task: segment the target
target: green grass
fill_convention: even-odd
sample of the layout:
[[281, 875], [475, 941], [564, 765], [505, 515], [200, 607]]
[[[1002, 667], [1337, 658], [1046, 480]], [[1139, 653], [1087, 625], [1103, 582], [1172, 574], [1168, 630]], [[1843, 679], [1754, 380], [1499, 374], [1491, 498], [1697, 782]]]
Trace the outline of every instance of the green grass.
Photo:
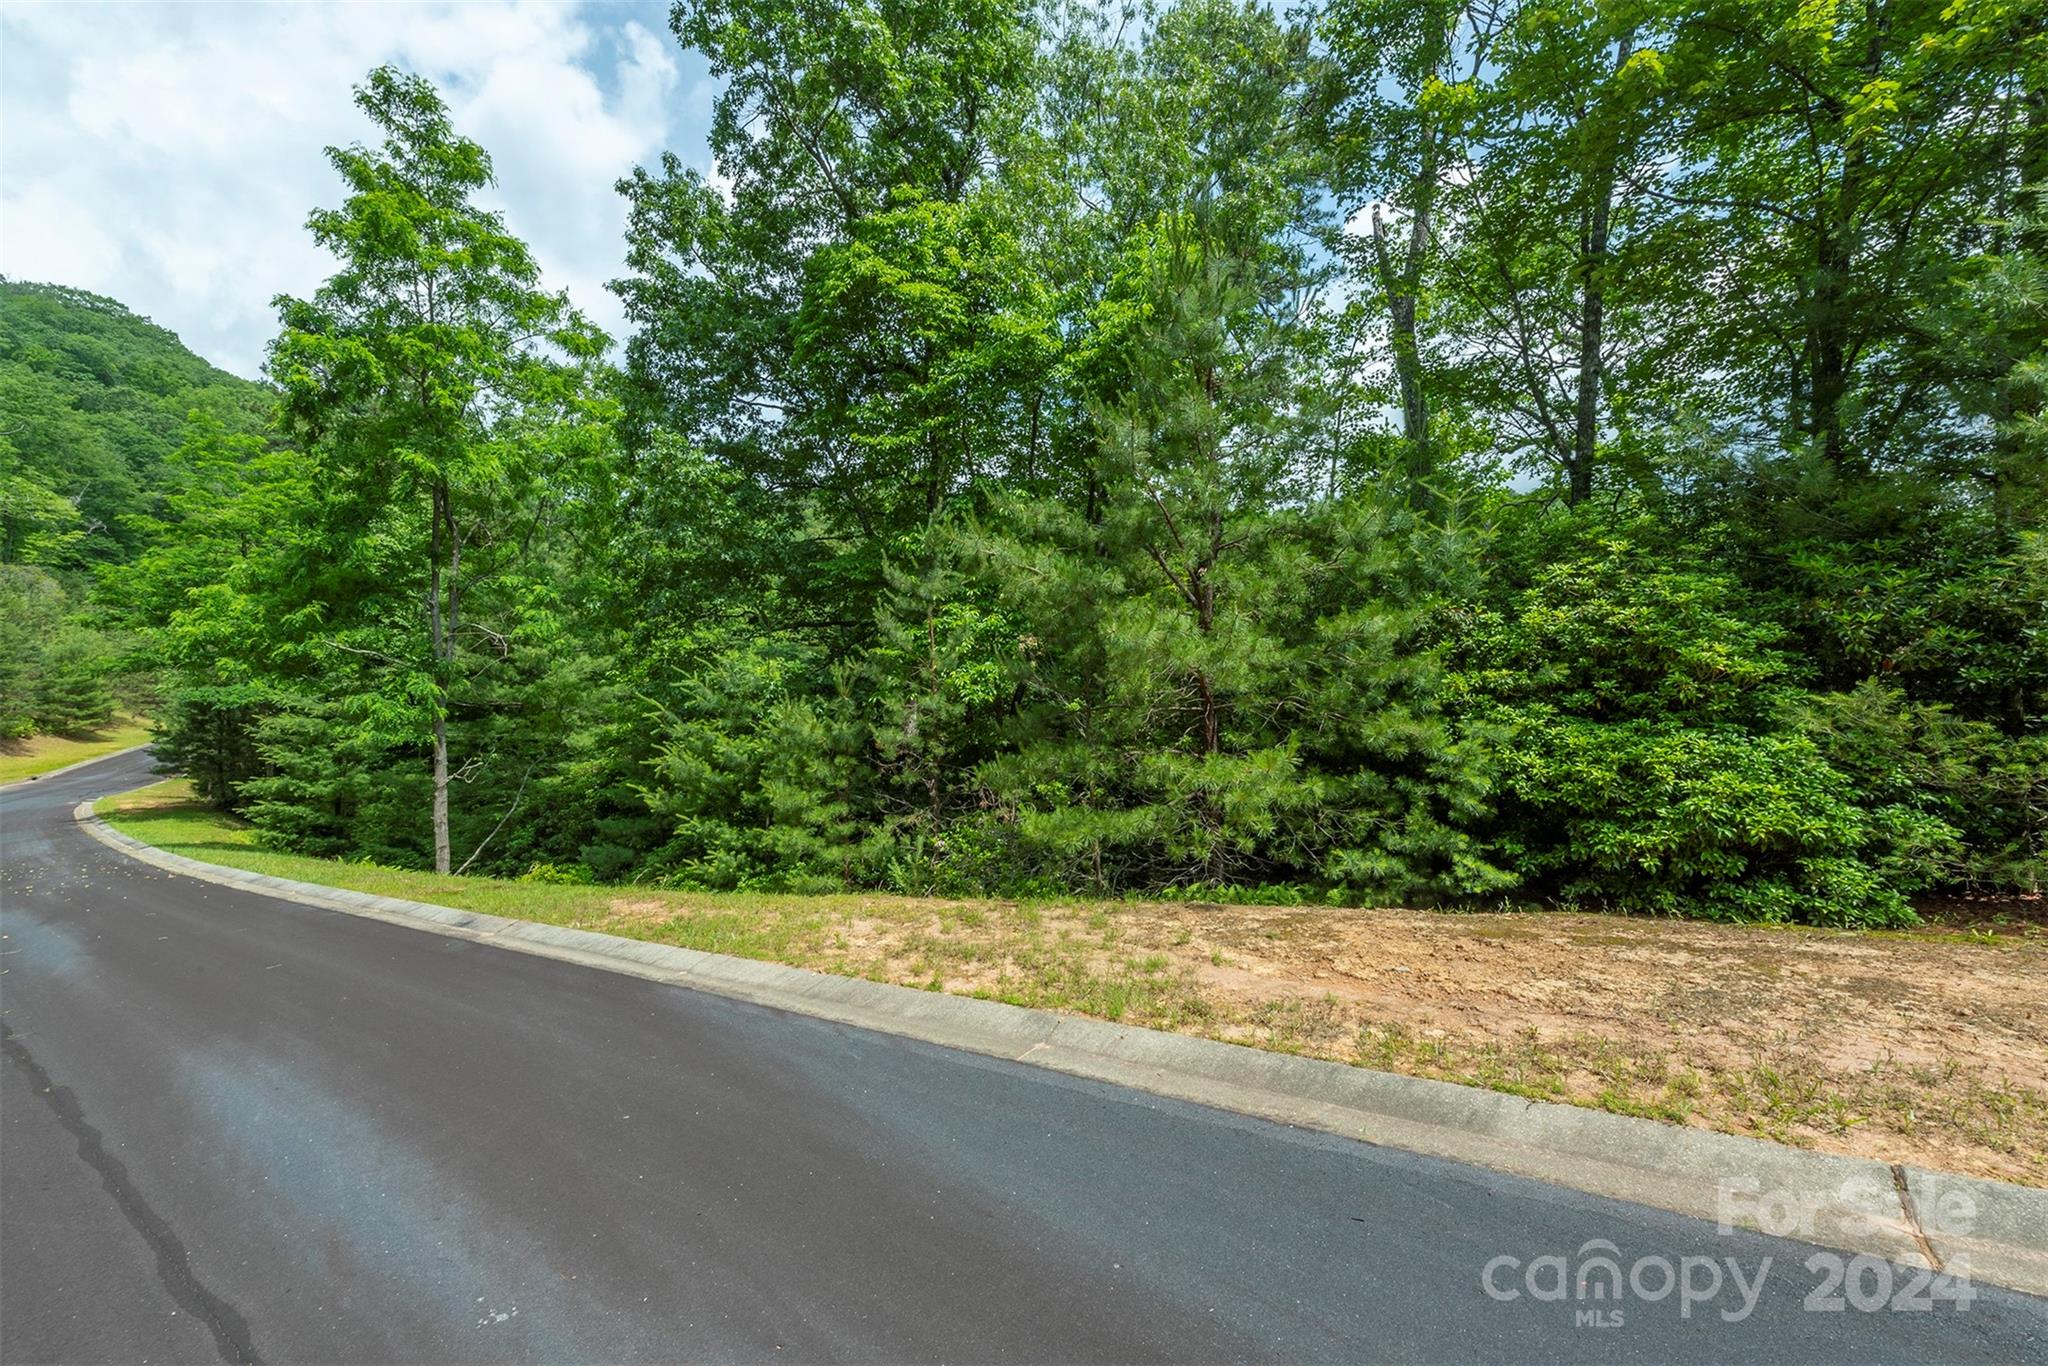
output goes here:
[[110, 754], [148, 742], [150, 731], [147, 722], [133, 718], [117, 718], [114, 724], [94, 735], [83, 737], [40, 735], [18, 740], [0, 741], [0, 783], [9, 783]]
[[193, 799], [188, 781], [176, 779], [98, 801], [95, 810], [117, 829], [161, 849], [195, 859], [279, 877], [545, 923], [572, 924], [604, 919], [607, 932], [742, 956], [776, 959], [804, 930], [823, 927], [823, 917], [763, 916], [743, 903], [755, 899], [741, 895], [724, 899], [740, 903], [710, 914], [650, 917], [618, 912], [618, 902], [632, 899], [635, 889], [606, 886], [577, 886], [480, 877], [445, 877], [430, 872], [332, 860], [277, 851], [260, 846], [253, 828]]
[[117, 829], [167, 852], [278, 877], [860, 977], [1165, 1028], [1201, 1027], [1214, 1013], [1192, 981], [1162, 954], [1129, 955], [1121, 949], [1120, 907], [1067, 902], [952, 902], [888, 896], [685, 891], [636, 886], [579, 886], [482, 877], [460, 877], [297, 855], [264, 848], [252, 828], [194, 800], [188, 782], [174, 780], [99, 801], [95, 809]]

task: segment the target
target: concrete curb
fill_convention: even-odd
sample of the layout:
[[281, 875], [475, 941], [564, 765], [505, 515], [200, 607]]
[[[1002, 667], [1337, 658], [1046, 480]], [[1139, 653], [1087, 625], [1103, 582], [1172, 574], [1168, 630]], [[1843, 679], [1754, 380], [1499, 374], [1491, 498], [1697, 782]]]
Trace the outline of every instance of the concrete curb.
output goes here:
[[138, 752], [150, 748], [149, 741], [145, 743], [75, 762], [57, 769], [0, 784], [0, 794], [48, 780], [84, 767]]
[[1768, 1233], [2048, 1296], [2048, 1191], [1830, 1155], [1598, 1111], [986, 1001], [821, 974], [807, 970], [277, 878], [170, 854], [111, 828], [84, 802], [73, 813], [87, 834], [124, 855], [172, 872], [295, 902], [711, 993], [1511, 1174], [1739, 1228]]

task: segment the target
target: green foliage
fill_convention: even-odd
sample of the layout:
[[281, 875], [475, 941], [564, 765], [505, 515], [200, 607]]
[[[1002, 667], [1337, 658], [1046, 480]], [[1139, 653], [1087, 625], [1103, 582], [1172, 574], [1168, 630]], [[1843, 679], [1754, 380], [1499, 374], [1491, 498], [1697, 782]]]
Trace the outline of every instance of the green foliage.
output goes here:
[[80, 609], [61, 581], [47, 571], [27, 566], [0, 565], [0, 738], [14, 738], [35, 733], [80, 736], [100, 730], [112, 721], [116, 707], [110, 681], [115, 665], [116, 644], [109, 636], [83, 623]]
[[409, 800], [416, 810], [421, 795], [419, 778], [400, 769], [374, 785], [364, 784], [364, 770], [387, 756], [352, 733], [333, 704], [288, 694], [257, 715], [249, 735], [263, 763], [259, 774], [243, 779], [236, 792], [243, 814], [257, 825], [265, 842], [279, 848], [326, 857], [357, 855], [404, 867], [422, 867], [422, 843], [417, 821], [399, 821], [397, 829], [413, 828], [413, 838], [402, 845], [393, 842], [390, 824], [363, 810], [362, 796], [367, 792], [373, 804]]
[[822, 661], [810, 651], [752, 643], [718, 653], [710, 666], [693, 677], [681, 705], [663, 718], [663, 735], [644, 790], [650, 809], [671, 821], [674, 835], [658, 856], [660, 869], [677, 885], [723, 889], [820, 890], [859, 880], [872, 852], [855, 817], [853, 785], [863, 779], [858, 762], [860, 727], [842, 695], [825, 683]]
[[1038, 8], [990, 0], [684, 0], [671, 25], [718, 77], [708, 173], [673, 155], [628, 177], [623, 371], [498, 215], [481, 208], [491, 163], [423, 80], [381, 69], [357, 93], [380, 143], [329, 151], [345, 197], [308, 221], [337, 271], [309, 300], [279, 299], [277, 428], [106, 300], [11, 285], [1, 302], [0, 729], [78, 723], [104, 705], [105, 629], [162, 683], [161, 753], [284, 847], [548, 882], [652, 877], [709, 888], [1196, 895], [1219, 902], [1517, 900], [1852, 927], [1909, 923], [1922, 891], [2039, 889], [2048, 848], [2048, 463], [2041, 190], [2048, 164], [2038, 6], [1905, 0], [1859, 5], [1338, 0], [1288, 16], [1239, 0]]
[[1912, 921], [1902, 893], [1925, 884], [1924, 870], [1913, 865], [1952, 841], [1954, 832], [1936, 822], [1872, 815], [1855, 806], [1853, 790], [1811, 744], [1793, 737], [1635, 722], [1589, 723], [1579, 718], [1513, 716], [1516, 740], [1504, 749], [1502, 855], [1570, 900], [1619, 909], [1828, 924], [1887, 925]]
[[545, 885], [589, 885], [593, 878], [588, 869], [578, 865], [563, 866], [545, 862], [536, 862], [517, 878], [520, 882]]
[[[314, 499], [295, 569], [311, 592], [286, 605], [300, 666], [349, 679], [341, 714], [359, 748], [427, 750], [431, 765], [430, 836], [437, 871], [452, 870], [451, 783], [489, 776], [487, 790], [516, 806], [546, 745], [545, 727], [512, 723], [552, 715], [544, 693], [564, 680], [549, 665], [566, 659], [551, 543], [535, 535], [541, 522], [560, 529], [599, 481], [610, 449], [595, 366], [607, 343], [561, 296], [542, 290], [528, 249], [472, 198], [492, 182], [491, 160], [479, 145], [455, 133], [439, 96], [426, 81], [382, 67], [357, 91], [357, 103], [385, 135], [381, 146], [329, 149], [350, 194], [340, 209], [315, 211], [308, 222], [315, 239], [337, 256], [340, 268], [311, 300], [278, 299], [282, 326], [269, 366], [283, 390], [283, 420], [312, 458]], [[473, 860], [491, 835], [470, 845]]]
[[257, 429], [271, 401], [267, 389], [217, 370], [180, 346], [175, 337], [106, 298], [73, 289], [0, 280], [0, 736], [89, 733], [106, 725], [115, 713], [116, 691], [133, 692], [135, 665], [116, 613], [92, 610], [87, 601], [91, 571], [112, 572], [157, 545], [158, 515], [178, 485], [177, 450], [188, 418], [225, 433]]
[[39, 571], [9, 566], [0, 568], [0, 738], [15, 738], [32, 733], [36, 728], [37, 697], [41, 657], [45, 640], [61, 621], [62, 589], [49, 574]]
[[73, 629], [59, 634], [44, 645], [40, 653], [34, 697], [34, 717], [36, 730], [61, 735], [86, 735], [112, 722], [115, 703], [107, 678], [113, 660], [107, 642], [96, 633]]
[[994, 0], [879, 0], [818, 9], [776, 0], [708, 0], [676, 6], [672, 23], [680, 40], [703, 51], [725, 84], [715, 103], [710, 143], [722, 189], [672, 156], [620, 184], [631, 205], [626, 278], [615, 285], [638, 329], [626, 347], [636, 422], [673, 433], [740, 477], [770, 551], [754, 559], [769, 577], [749, 607], [765, 625], [790, 628], [836, 647], [864, 642], [892, 546], [977, 480], [1025, 477], [1047, 458], [1049, 379], [1056, 343], [1047, 282], [1025, 257], [1030, 226], [1007, 174], [1030, 106], [1034, 35], [1028, 8]]
[[1834, 924], [1881, 925], [1911, 922], [1905, 895], [1936, 880], [1956, 851], [1957, 831], [1901, 794], [1836, 767], [1813, 737], [1790, 726], [1783, 712], [1799, 698], [1779, 627], [1744, 617], [1739, 586], [1725, 574], [1671, 566], [1628, 535], [1595, 528], [1580, 538], [1579, 555], [1545, 564], [1503, 607], [1476, 613], [1460, 639], [1462, 705], [1473, 716], [1501, 728], [1497, 857], [1563, 899], [1622, 909]]
[[[948, 827], [981, 799], [973, 767], [1001, 743], [1002, 712], [1014, 694], [1021, 661], [1019, 624], [997, 604], [994, 586], [958, 567], [958, 544], [950, 527], [938, 526], [924, 539], [931, 548], [922, 572], [892, 566], [889, 571], [890, 592], [878, 614], [877, 640], [864, 659], [877, 783], [875, 793], [889, 830], [898, 841], [916, 847], [910, 862], [935, 865], [917, 879], [900, 869], [892, 882], [923, 882], [930, 891], [949, 879], [935, 869], [938, 862], [957, 863], [969, 855], [965, 834], [948, 840]], [[924, 547], [905, 545], [907, 552], [917, 555]]]
[[211, 685], [186, 676], [174, 683], [157, 717], [152, 752], [160, 770], [186, 775], [199, 797], [223, 809], [238, 810], [245, 806], [244, 786], [265, 771], [257, 745], [254, 723], [266, 712], [270, 693], [260, 685]]
[[167, 463], [189, 414], [196, 410], [236, 431], [254, 430], [267, 414], [270, 398], [264, 387], [221, 372], [183, 348], [173, 335], [102, 296], [56, 286], [0, 280], [0, 564], [31, 564], [66, 570], [127, 560], [149, 537], [133, 519], [151, 514], [167, 482]]
[[1096, 364], [1121, 402], [1099, 409], [1104, 442], [1091, 518], [1021, 499], [1003, 505], [979, 549], [1002, 588], [1004, 613], [1025, 628], [1013, 747], [981, 766], [994, 810], [984, 823], [1008, 830], [1032, 875], [1106, 890], [1318, 876], [1349, 896], [1434, 897], [1489, 890], [1509, 881], [1456, 825], [1483, 813], [1488, 782], [1476, 765], [1484, 744], [1442, 715], [1428, 617], [1470, 581], [1462, 538], [1421, 525], [1375, 489], [1305, 507], [1287, 507], [1297, 431], [1292, 377], [1279, 364], [1285, 333], [1183, 220], [1163, 219], [1109, 297]]
[[2036, 892], [2048, 878], [2048, 744], [2038, 735], [2014, 742], [1989, 723], [1959, 716], [1945, 702], [1912, 702], [1898, 685], [1870, 678], [1848, 692], [1811, 695], [1793, 713], [1799, 731], [1814, 742], [1831, 767], [1849, 777], [1861, 802], [1917, 820], [1933, 841], [1915, 859], [1920, 880], [1976, 888], [2020, 888]]
[[1492, 698], [1600, 721], [1669, 716], [1691, 724], [1753, 725], [1768, 712], [1787, 680], [1791, 662], [1777, 649], [1784, 632], [1769, 623], [1746, 619], [1739, 609], [1741, 587], [1724, 574], [1675, 566], [1639, 543], [1647, 528], [1637, 526], [1609, 535], [1593, 534], [1561, 548], [1570, 557], [1543, 564], [1507, 609], [1478, 612], [1464, 632], [1468, 687]]

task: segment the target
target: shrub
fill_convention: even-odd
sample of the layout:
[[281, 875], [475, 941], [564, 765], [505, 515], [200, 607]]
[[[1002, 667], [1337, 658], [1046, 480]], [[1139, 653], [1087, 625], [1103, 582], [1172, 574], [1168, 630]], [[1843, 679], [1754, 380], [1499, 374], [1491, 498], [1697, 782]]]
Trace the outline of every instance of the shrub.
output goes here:
[[1898, 925], [1915, 919], [1905, 899], [1956, 854], [1957, 834], [1938, 814], [1906, 801], [1867, 801], [1853, 780], [1788, 719], [1801, 699], [1777, 627], [1742, 612], [1740, 588], [1731, 578], [1660, 560], [1627, 534], [1589, 536], [1582, 553], [1544, 567], [1504, 607], [1477, 615], [1459, 645], [1464, 715], [1500, 727], [1497, 820], [1492, 824], [1494, 861], [1523, 872], [1537, 889], [1569, 902], [1624, 910], [1841, 925]]
[[580, 865], [563, 865], [542, 861], [535, 861], [516, 879], [523, 883], [549, 885], [588, 885], [594, 881], [591, 870]]
[[1893, 807], [1880, 817], [1856, 805], [1854, 787], [1803, 736], [1746, 734], [1733, 728], [1694, 728], [1648, 721], [1594, 722], [1531, 708], [1519, 714], [1514, 741], [1505, 748], [1501, 792], [1514, 818], [1499, 840], [1502, 856], [1568, 901], [1630, 911], [1841, 925], [1899, 925], [1914, 921], [1903, 894], [1926, 880], [1889, 856], [1902, 848], [1947, 850], [1956, 832], [1934, 818]]
[[863, 880], [883, 837], [858, 821], [851, 790], [861, 774], [855, 762], [861, 732], [838, 695], [811, 692], [820, 672], [813, 657], [753, 642], [719, 653], [684, 683], [684, 703], [660, 718], [664, 731], [642, 791], [652, 812], [673, 823], [674, 834], [661, 854], [670, 884], [718, 889], [822, 891]]
[[2030, 736], [2015, 741], [1987, 722], [1957, 716], [1948, 704], [1911, 700], [1900, 686], [1872, 679], [1847, 692], [1809, 695], [1792, 708], [1790, 719], [1855, 786], [1861, 801], [1879, 811], [1895, 811], [1952, 827], [1955, 837], [1916, 853], [1902, 846], [1895, 855], [1902, 875], [1924, 881], [2038, 892], [2048, 872], [2048, 737]]

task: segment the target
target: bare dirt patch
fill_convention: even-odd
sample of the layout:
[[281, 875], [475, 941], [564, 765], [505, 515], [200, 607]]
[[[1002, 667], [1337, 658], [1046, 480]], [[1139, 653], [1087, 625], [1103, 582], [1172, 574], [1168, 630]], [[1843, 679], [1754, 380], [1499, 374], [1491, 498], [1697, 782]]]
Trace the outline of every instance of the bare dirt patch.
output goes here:
[[2048, 938], [2027, 922], [1987, 931], [1980, 917], [1912, 933], [1843, 933], [1564, 913], [1451, 914], [1419, 911], [1133, 903], [936, 901], [886, 897], [726, 897], [637, 891], [580, 924], [897, 983], [1080, 1013], [1858, 1155], [2048, 1185]]
[[2048, 1184], [2048, 944], [2036, 936], [1851, 934], [1553, 914], [1451, 916], [1399, 911], [1253, 912], [1200, 916], [1194, 942], [1219, 948], [1224, 964], [1195, 970], [1209, 990], [1303, 1037], [1304, 1051], [1337, 1058], [1357, 1039], [1353, 1060], [1860, 1155]]

